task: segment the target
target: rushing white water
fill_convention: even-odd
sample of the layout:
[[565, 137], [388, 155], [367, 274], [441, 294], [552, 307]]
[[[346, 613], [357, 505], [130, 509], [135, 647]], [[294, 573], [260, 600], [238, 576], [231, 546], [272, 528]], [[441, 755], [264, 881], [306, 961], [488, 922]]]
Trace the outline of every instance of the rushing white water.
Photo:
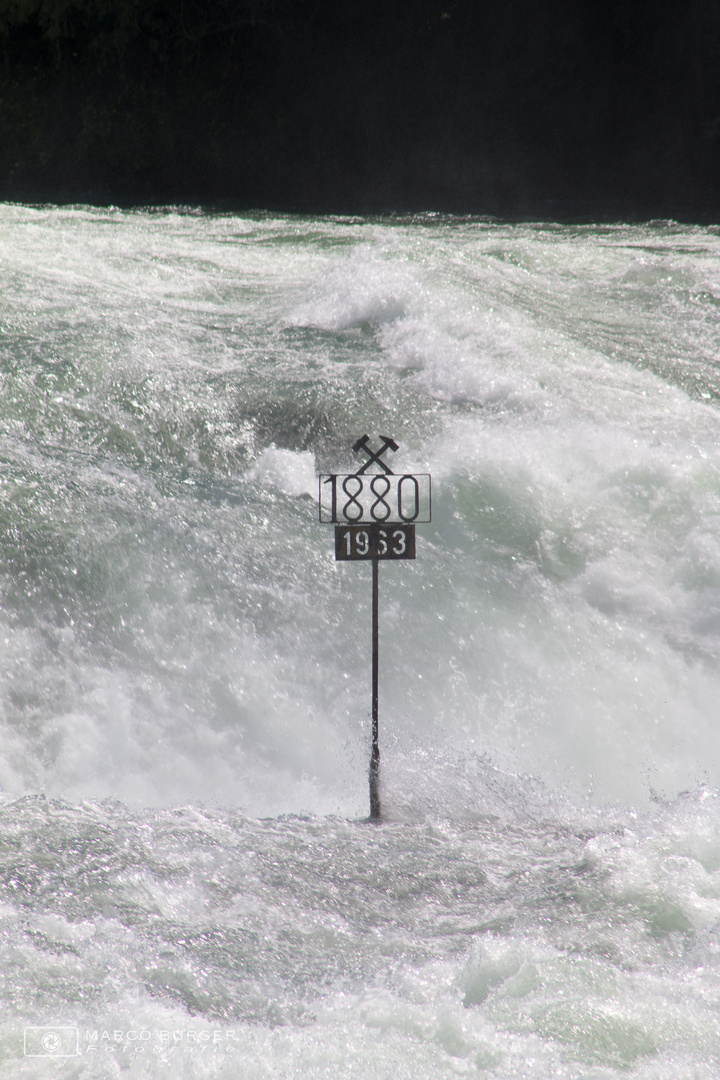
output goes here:
[[[351, 1077], [704, 1078], [720, 1072], [720, 715], [720, 229], [674, 225], [560, 227], [435, 218], [366, 221], [20, 207], [0, 206], [0, 655], [0, 948], [0, 1077], [20, 1077]], [[317, 522], [317, 473], [355, 468], [351, 445], [363, 432], [397, 439], [393, 468], [433, 474], [433, 523], [418, 527], [418, 560], [381, 566], [381, 729], [383, 824], [366, 825], [369, 742], [369, 566], [334, 563], [332, 528]]]

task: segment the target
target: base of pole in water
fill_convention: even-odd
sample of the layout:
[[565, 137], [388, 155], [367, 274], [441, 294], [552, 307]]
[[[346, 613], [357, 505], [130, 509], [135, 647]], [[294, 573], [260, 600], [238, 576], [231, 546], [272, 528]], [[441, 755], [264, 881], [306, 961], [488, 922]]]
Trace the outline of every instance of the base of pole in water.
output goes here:
[[369, 774], [370, 806], [370, 820], [377, 821], [381, 819], [381, 808], [379, 786], [379, 758], [372, 757], [370, 765]]

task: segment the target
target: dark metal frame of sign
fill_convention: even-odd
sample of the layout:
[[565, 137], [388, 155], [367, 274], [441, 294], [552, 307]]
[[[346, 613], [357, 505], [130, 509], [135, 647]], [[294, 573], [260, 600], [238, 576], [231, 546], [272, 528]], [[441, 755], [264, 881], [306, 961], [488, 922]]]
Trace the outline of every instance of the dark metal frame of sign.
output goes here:
[[[388, 450], [398, 451], [398, 443], [386, 436], [381, 436], [381, 447], [375, 452], [368, 447], [369, 435], [363, 435], [352, 446], [353, 451], [366, 453], [367, 459], [354, 474], [322, 474], [319, 479], [319, 521], [335, 524], [335, 561], [372, 561], [372, 658], [371, 691], [372, 740], [369, 776], [370, 798], [370, 819], [376, 821], [381, 817], [379, 773], [379, 719], [378, 715], [379, 653], [378, 611], [379, 607], [379, 560], [416, 559], [415, 524], [431, 522], [431, 477], [427, 474], [394, 474], [383, 457]], [[367, 470], [373, 464], [381, 471], [368, 474]]]

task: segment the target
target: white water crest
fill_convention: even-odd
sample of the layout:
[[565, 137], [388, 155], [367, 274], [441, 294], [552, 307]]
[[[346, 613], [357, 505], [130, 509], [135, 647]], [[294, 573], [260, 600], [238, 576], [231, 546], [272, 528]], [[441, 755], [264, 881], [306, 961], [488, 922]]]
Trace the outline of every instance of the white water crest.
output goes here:
[[[366, 220], [0, 205], [0, 911], [4, 973], [0, 1077], [49, 1075], [40, 1029], [78, 1032], [77, 1054], [53, 1059], [58, 1077], [577, 1077], [700, 1078], [720, 1071], [718, 944], [720, 909], [720, 229], [659, 222], [635, 226], [530, 225], [435, 217]], [[363, 434], [394, 437], [393, 470], [433, 474], [433, 522], [417, 526], [417, 560], [380, 565], [380, 729], [383, 824], [368, 826], [370, 567], [334, 561], [332, 526], [318, 523], [317, 475], [357, 468], [351, 445]]]

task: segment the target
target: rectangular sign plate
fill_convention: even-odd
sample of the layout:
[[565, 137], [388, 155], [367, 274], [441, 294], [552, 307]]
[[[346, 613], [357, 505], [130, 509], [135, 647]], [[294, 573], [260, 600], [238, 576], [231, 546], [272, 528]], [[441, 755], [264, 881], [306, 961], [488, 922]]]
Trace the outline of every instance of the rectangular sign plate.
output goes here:
[[335, 525], [335, 557], [336, 561], [376, 559], [416, 559], [415, 528], [414, 524], [395, 524], [391, 525]]
[[429, 474], [326, 474], [319, 477], [319, 514], [321, 522], [334, 523], [386, 525], [395, 524], [428, 523], [431, 519], [431, 479]]

